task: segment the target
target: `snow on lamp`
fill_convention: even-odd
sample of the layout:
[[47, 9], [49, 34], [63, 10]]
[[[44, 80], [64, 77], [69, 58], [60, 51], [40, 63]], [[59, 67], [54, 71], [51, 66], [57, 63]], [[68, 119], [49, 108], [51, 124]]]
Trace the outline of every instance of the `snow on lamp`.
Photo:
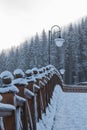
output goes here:
[[62, 38], [56, 38], [55, 41], [56, 46], [58, 47], [62, 47], [65, 40]]
[[63, 75], [65, 73], [65, 69], [60, 69], [60, 73]]

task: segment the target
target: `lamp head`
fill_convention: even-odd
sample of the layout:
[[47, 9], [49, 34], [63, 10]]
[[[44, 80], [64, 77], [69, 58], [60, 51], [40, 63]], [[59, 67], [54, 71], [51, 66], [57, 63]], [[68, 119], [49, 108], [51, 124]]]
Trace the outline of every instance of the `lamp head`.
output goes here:
[[63, 46], [63, 44], [65, 40], [62, 38], [56, 38], [55, 41], [56, 46], [59, 47]]
[[65, 73], [65, 69], [61, 68], [63, 69], [60, 69], [60, 73], [63, 75]]

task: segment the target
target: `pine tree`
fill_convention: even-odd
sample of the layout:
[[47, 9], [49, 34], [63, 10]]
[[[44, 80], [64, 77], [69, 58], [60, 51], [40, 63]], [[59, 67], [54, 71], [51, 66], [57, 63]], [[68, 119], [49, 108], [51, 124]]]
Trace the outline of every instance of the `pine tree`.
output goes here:
[[41, 46], [40, 49], [41, 49], [40, 52], [40, 56], [41, 66], [46, 66], [48, 63], [48, 55], [47, 57], [48, 53], [48, 43], [47, 36], [45, 30], [42, 31], [42, 32], [40, 46]]

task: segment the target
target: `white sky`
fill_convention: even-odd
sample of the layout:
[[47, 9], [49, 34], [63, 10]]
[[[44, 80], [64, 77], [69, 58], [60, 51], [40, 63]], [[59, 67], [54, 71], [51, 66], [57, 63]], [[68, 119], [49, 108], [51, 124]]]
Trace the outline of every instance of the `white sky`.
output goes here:
[[60, 26], [60, 27], [68, 24], [72, 22], [72, 23], [78, 20], [78, 19], [87, 15], [87, 0], [0, 0], [0, 50], [2, 49], [9, 48], [14, 45], [18, 45], [21, 42], [27, 38], [33, 36], [31, 35], [35, 35], [36, 32], [42, 32], [43, 28], [47, 31], [54, 25], [56, 24]]

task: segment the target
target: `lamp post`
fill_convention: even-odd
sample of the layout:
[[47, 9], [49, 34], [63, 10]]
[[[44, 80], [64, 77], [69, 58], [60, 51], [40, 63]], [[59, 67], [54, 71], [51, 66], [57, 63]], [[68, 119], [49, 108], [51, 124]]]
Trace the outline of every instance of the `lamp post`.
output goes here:
[[62, 78], [64, 82], [64, 78], [65, 68], [64, 70], [63, 68], [59, 70], [60, 73], [62, 77]]
[[[62, 39], [61, 36], [61, 28], [57, 25], [53, 25], [49, 31], [49, 65], [50, 63], [50, 46], [53, 42], [53, 39], [55, 42], [57, 47], [61, 47], [63, 45], [64, 41], [63, 37]], [[53, 38], [53, 29], [56, 28], [57, 29], [56, 34], [57, 32], [57, 38], [55, 38], [55, 41]]]

